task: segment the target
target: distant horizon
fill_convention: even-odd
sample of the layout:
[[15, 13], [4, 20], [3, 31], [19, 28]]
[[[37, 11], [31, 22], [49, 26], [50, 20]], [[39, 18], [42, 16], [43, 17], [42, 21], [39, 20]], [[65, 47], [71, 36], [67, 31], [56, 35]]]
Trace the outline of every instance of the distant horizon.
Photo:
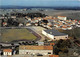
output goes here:
[[61, 10], [80, 10], [80, 7], [71, 7], [59, 6], [55, 7], [47, 6], [16, 6], [12, 5], [8, 6], [7, 5], [5, 6], [0, 6], [0, 9], [26, 9], [37, 8], [48, 9]]
[[0, 5], [2, 6], [6, 6], [10, 5], [15, 6], [22, 6], [31, 7], [29, 6], [34, 7], [38, 6], [41, 7], [39, 6], [44, 7], [65, 7], [63, 6], [68, 7], [80, 7], [80, 0], [5, 0], [7, 1], [3, 0], [0, 0]]
[[14, 5], [0, 5], [0, 7], [6, 6], [4, 7], [8, 6], [7, 7], [13, 6], [14, 7], [18, 6], [17, 7], [19, 6], [20, 7], [66, 7], [64, 8], [69, 7], [80, 7], [80, 6], [26, 6]]

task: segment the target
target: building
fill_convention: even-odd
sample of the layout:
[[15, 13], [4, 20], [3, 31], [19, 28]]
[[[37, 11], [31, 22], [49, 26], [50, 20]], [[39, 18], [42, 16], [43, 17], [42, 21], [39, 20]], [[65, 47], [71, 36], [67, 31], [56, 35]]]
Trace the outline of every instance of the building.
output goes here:
[[44, 46], [44, 42], [38, 42], [38, 46]]
[[50, 43], [50, 46], [54, 46], [56, 44], [54, 43]]
[[80, 24], [75, 25], [78, 27], [80, 27]]
[[67, 17], [65, 16], [58, 16], [57, 18], [61, 20], [67, 20]]
[[12, 55], [12, 49], [3, 49], [3, 55]]
[[67, 26], [67, 29], [70, 30], [74, 27], [71, 26]]
[[19, 27], [23, 26], [23, 24], [21, 23], [19, 23]]
[[54, 40], [67, 39], [68, 39], [68, 35], [64, 33], [60, 33], [59, 31], [53, 29], [50, 29], [46, 30], [42, 30], [42, 34], [51, 39]]
[[11, 18], [15, 19], [17, 17], [15, 16], [11, 16]]
[[26, 23], [26, 26], [31, 26], [31, 23]]
[[67, 26], [62, 26], [63, 31], [64, 30], [67, 30]]
[[48, 55], [52, 55], [53, 53], [53, 46], [34, 46], [26, 45], [23, 45], [19, 46], [19, 54], [31, 54], [36, 55], [37, 54]]
[[7, 22], [3, 22], [3, 26], [7, 26]]

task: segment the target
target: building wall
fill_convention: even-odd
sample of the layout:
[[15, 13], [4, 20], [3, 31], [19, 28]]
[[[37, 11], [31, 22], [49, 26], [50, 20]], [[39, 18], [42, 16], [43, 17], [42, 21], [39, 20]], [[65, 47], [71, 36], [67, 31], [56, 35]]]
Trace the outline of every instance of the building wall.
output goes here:
[[54, 36], [45, 32], [46, 31], [42, 30], [42, 34], [46, 36], [47, 37], [52, 38], [50, 39], [54, 39]]
[[68, 35], [59, 36], [55, 36], [47, 33], [43, 30], [42, 29], [42, 34], [46, 36], [47, 37], [52, 38], [50, 39], [55, 40], [66, 39], [68, 38]]
[[48, 52], [51, 52], [50, 56], [52, 53], [53, 55], [53, 50], [19, 50], [19, 54], [35, 54], [33, 55], [37, 54], [48, 55], [49, 55]]
[[55, 35], [54, 40], [66, 39], [68, 39], [68, 35], [63, 35], [65, 36], [56, 36]]
[[66, 20], [68, 18], [66, 17], [57, 17], [61, 20]]
[[12, 53], [10, 52], [5, 52], [2, 54], [7, 55], [12, 55]]

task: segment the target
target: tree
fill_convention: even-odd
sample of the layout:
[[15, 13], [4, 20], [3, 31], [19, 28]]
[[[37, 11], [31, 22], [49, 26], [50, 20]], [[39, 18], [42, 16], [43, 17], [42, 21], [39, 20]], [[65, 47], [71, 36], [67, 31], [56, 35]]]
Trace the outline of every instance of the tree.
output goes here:
[[54, 49], [55, 50], [53, 50], [55, 54], [58, 54], [59, 52], [68, 53], [68, 48], [72, 47], [71, 46], [71, 44], [70, 40], [61, 40], [63, 39], [60, 40], [55, 44]]
[[60, 51], [58, 47], [54, 47], [53, 52], [54, 54], [58, 55]]

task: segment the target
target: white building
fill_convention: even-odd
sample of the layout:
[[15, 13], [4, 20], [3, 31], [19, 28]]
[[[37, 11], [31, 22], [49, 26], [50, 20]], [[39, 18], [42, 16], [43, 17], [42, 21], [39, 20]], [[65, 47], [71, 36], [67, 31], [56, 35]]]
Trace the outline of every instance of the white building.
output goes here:
[[38, 46], [44, 46], [44, 42], [38, 42]]
[[74, 27], [71, 26], [68, 26], [67, 29], [70, 30]]
[[10, 17], [15, 19], [16, 17], [17, 16], [12, 16]]
[[12, 49], [4, 49], [3, 51], [3, 55], [12, 55]]
[[23, 26], [22, 22], [21, 24], [20, 22], [19, 27]]
[[23, 45], [19, 46], [19, 54], [33, 54], [33, 55], [37, 54], [48, 55], [52, 55], [53, 53], [53, 46], [34, 46], [26, 45]]
[[75, 25], [78, 27], [80, 27], [80, 24]]
[[58, 16], [57, 18], [61, 20], [67, 20], [67, 17], [65, 16]]
[[42, 34], [53, 40], [57, 40], [64, 39], [68, 39], [68, 35], [63, 33], [61, 33], [56, 30], [52, 29], [47, 29], [49, 30], [42, 30]]
[[26, 23], [26, 26], [30, 26], [32, 24], [30, 23]]

